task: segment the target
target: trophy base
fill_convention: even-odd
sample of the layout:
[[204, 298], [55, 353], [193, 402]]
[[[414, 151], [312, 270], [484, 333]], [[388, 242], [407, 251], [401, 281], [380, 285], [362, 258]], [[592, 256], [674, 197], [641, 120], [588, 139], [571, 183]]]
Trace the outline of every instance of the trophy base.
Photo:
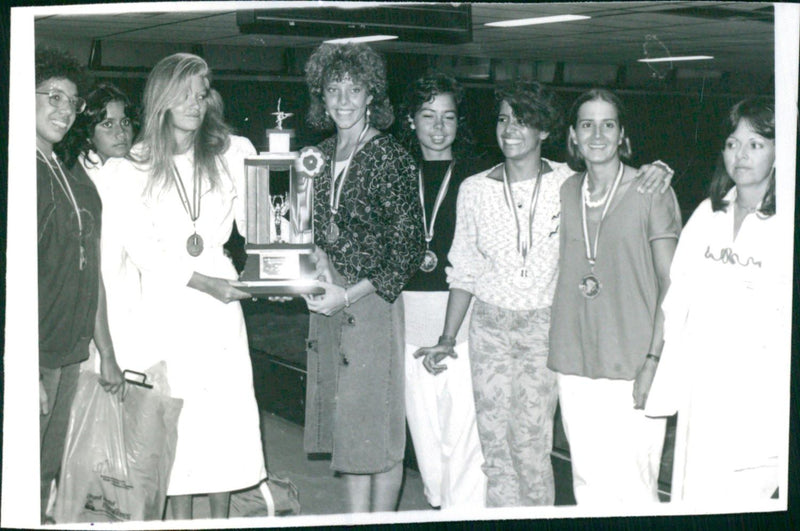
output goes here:
[[317, 281], [244, 281], [246, 285], [238, 288], [249, 293], [255, 297], [264, 296], [298, 296], [306, 294], [315, 295], [326, 293], [324, 289], [318, 285]]
[[304, 294], [321, 294], [325, 292], [316, 279], [316, 266], [311, 260], [314, 244], [246, 244], [247, 260], [240, 279], [245, 285], [241, 288], [255, 296], [296, 296]]

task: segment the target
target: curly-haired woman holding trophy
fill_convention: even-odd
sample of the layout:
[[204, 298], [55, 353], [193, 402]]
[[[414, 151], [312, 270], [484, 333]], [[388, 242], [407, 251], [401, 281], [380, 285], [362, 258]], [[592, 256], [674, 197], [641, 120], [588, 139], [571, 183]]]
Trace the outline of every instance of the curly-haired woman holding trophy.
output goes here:
[[305, 68], [311, 99], [308, 121], [318, 129], [335, 129], [335, 134], [318, 145], [329, 162], [315, 184], [314, 209], [318, 270], [323, 276], [324, 296], [305, 296], [311, 313], [309, 332], [307, 403], [304, 446], [307, 452], [332, 453], [331, 467], [345, 478], [350, 512], [387, 511], [395, 509], [402, 480], [405, 433], [403, 374], [403, 311], [401, 290], [420, 265], [424, 249], [422, 215], [417, 194], [417, 168], [408, 153], [390, 136], [380, 132], [393, 122], [392, 108], [386, 95], [385, 65], [381, 57], [366, 45], [342, 44], [323, 44], [312, 54]]

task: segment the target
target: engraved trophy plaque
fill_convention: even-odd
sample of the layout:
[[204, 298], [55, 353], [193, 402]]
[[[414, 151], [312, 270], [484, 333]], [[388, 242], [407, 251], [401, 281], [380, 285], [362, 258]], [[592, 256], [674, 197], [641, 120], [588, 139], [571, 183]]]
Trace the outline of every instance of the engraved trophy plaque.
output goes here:
[[303, 294], [319, 294], [324, 292], [315, 278], [315, 265], [311, 259], [314, 250], [313, 235], [313, 179], [321, 172], [324, 162], [323, 154], [315, 147], [304, 148], [300, 153], [290, 151], [290, 143], [294, 131], [282, 128], [282, 122], [292, 114], [281, 112], [279, 99], [276, 115], [276, 128], [267, 130], [269, 150], [245, 159], [246, 186], [246, 221], [245, 248], [247, 259], [240, 279], [245, 285], [244, 290], [256, 296], [291, 296]]

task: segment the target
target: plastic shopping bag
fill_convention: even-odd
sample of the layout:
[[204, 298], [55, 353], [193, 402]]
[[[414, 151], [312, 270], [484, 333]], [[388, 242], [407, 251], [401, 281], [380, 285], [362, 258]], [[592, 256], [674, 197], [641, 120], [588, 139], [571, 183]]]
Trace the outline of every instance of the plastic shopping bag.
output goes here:
[[[161, 519], [166, 501], [167, 486], [173, 461], [177, 439], [177, 421], [183, 401], [169, 396], [155, 389], [129, 383], [124, 401], [102, 389], [98, 374], [84, 370], [80, 375], [69, 423], [54, 516], [56, 523], [134, 521]], [[153, 366], [164, 380], [165, 365], [161, 363]]]

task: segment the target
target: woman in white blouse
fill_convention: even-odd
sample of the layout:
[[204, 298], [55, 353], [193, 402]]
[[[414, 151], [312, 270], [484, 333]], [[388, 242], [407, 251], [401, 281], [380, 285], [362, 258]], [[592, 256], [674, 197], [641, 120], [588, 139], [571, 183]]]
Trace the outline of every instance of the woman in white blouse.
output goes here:
[[646, 404], [645, 413], [656, 417], [678, 413], [671, 495], [672, 501], [738, 503], [734, 509], [741, 510], [741, 502], [767, 500], [778, 488], [778, 456], [785, 441], [781, 434], [787, 420], [775, 414], [789, 393], [783, 372], [789, 352], [781, 347], [785, 331], [780, 328], [780, 292], [790, 284], [781, 274], [779, 244], [776, 240], [775, 160], [775, 110], [772, 98], [750, 98], [737, 103], [725, 118], [726, 137], [717, 169], [712, 179], [709, 198], [699, 205], [683, 230], [670, 271], [671, 284], [663, 304], [665, 345]]
[[[104, 203], [109, 188], [113, 189], [118, 186], [119, 180], [116, 175], [101, 171], [106, 161], [112, 158], [126, 157], [131, 148], [138, 123], [136, 112], [128, 96], [113, 84], [103, 83], [94, 88], [86, 97], [86, 109], [78, 117], [64, 140], [57, 148], [73, 174], [83, 173], [93, 181]], [[141, 332], [135, 321], [138, 296], [140, 289], [138, 272], [127, 257], [117, 238], [101, 238], [101, 264], [105, 287], [109, 327], [115, 346], [115, 352], [120, 368], [125, 369], [134, 362], [139, 349], [135, 347], [135, 339]], [[85, 363], [95, 370], [98, 361], [93, 342], [90, 346], [90, 359]], [[104, 208], [104, 228], [113, 218], [113, 213]]]
[[210, 71], [203, 58], [181, 52], [162, 59], [150, 73], [145, 89], [142, 134], [127, 159], [109, 159], [102, 169], [119, 179], [104, 208], [114, 212], [114, 222], [105, 227], [104, 238], [117, 238], [141, 275], [141, 302], [142, 324], [138, 362], [143, 369], [162, 359], [166, 362], [171, 395], [184, 400], [178, 424], [178, 441], [167, 493], [174, 518], [192, 518], [192, 494], [208, 493], [212, 517], [228, 517], [230, 492], [256, 485], [266, 476], [244, 319], [238, 300], [251, 296], [240, 288], [233, 264], [222, 250], [236, 220], [243, 227], [244, 158], [256, 152], [248, 139], [231, 135], [223, 119], [221, 98], [210, 86]]

